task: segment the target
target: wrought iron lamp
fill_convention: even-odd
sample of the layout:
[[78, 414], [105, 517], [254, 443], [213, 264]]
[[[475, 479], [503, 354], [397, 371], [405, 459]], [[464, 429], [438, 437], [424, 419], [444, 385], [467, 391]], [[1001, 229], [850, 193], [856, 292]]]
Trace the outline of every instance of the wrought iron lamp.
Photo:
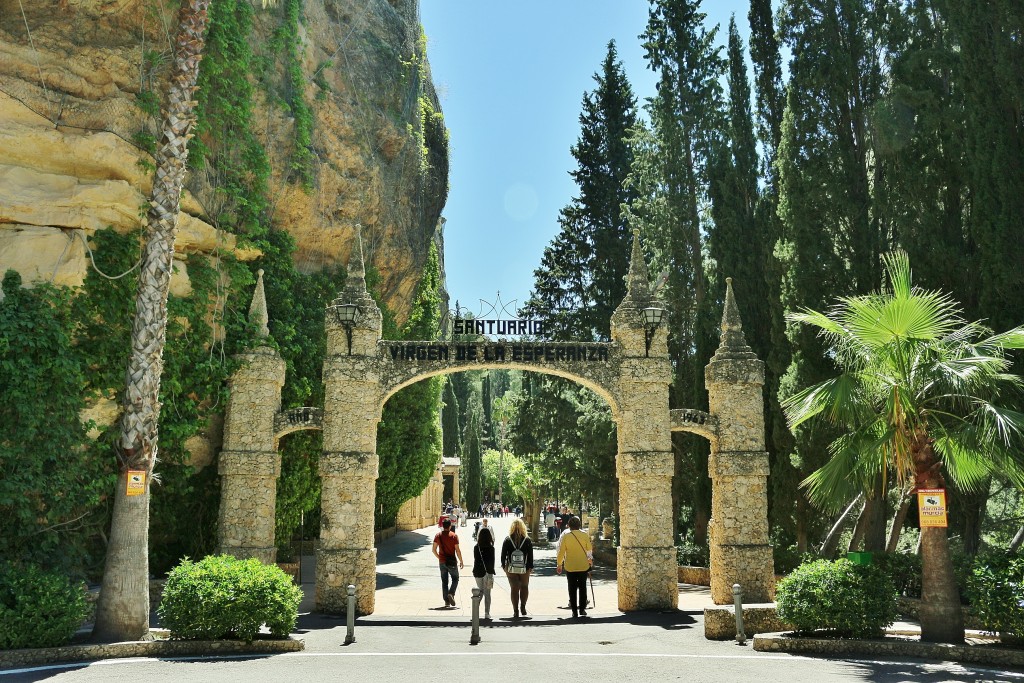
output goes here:
[[352, 355], [352, 333], [354, 324], [360, 311], [359, 306], [353, 303], [342, 303], [332, 306], [333, 312], [338, 323], [345, 328], [348, 350], [348, 355]]
[[642, 310], [645, 332], [645, 356], [649, 356], [650, 347], [656, 330], [661, 323], [665, 313], [665, 309], [660, 307], [647, 307]]

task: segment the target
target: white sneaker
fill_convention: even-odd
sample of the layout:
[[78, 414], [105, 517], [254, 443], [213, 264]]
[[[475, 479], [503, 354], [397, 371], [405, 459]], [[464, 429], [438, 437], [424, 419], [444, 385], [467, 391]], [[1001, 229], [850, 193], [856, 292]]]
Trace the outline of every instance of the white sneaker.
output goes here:
[[484, 619], [490, 620], [491, 618], [490, 614], [488, 613], [487, 612], [484, 616]]

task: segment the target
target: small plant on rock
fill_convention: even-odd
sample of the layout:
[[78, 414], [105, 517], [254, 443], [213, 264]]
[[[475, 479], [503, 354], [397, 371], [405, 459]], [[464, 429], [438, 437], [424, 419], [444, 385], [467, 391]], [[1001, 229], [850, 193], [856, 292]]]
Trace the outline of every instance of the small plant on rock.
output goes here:
[[835, 561], [821, 560], [801, 565], [779, 583], [776, 597], [779, 617], [794, 626], [799, 633], [807, 633], [824, 630], [841, 637], [876, 637], [882, 635], [884, 629], [896, 620], [896, 590], [889, 575], [878, 567], [857, 565], [845, 559]]
[[265, 624], [273, 637], [284, 638], [293, 630], [297, 621], [298, 608], [302, 595], [301, 591], [281, 569], [273, 565], [266, 565], [254, 559], [241, 560], [225, 555], [207, 557], [197, 562], [186, 559], [170, 572], [158, 611], [163, 625], [169, 629], [173, 639], [213, 639], [236, 638], [251, 642]]

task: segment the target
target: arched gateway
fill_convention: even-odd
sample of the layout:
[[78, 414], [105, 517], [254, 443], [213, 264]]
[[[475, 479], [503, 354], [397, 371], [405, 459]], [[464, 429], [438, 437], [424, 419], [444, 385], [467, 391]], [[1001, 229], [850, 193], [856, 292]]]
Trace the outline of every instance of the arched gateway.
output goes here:
[[[374, 611], [376, 557], [373, 523], [377, 471], [376, 434], [385, 401], [401, 388], [430, 376], [473, 369], [521, 369], [565, 377], [592, 389], [609, 403], [618, 434], [617, 472], [620, 494], [620, 545], [617, 552], [619, 610], [676, 608], [678, 601], [676, 554], [671, 533], [673, 460], [670, 431], [691, 431], [711, 441], [710, 475], [713, 481], [711, 540], [712, 598], [721, 605], [732, 601], [731, 584], [742, 583], [747, 601], [769, 602], [775, 589], [767, 525], [767, 455], [764, 451], [762, 388], [764, 367], [745, 343], [732, 290], [728, 287], [720, 347], [705, 371], [711, 411], [669, 410], [670, 369], [665, 328], [645, 326], [643, 309], [665, 307], [652, 295], [638, 237], [634, 237], [626, 296], [612, 317], [610, 343], [488, 342], [393, 342], [381, 340], [381, 312], [366, 290], [361, 245], [356, 245], [345, 288], [326, 313], [327, 351], [324, 366], [325, 404], [322, 413], [310, 408], [280, 413], [280, 390], [284, 382], [284, 364], [272, 349], [263, 346], [245, 355], [245, 364], [232, 378], [219, 471], [223, 479], [219, 533], [221, 552], [273, 562], [276, 479], [281, 469], [276, 440], [293, 430], [319, 428], [323, 429], [321, 532], [316, 568], [316, 610], [338, 614], [345, 610], [347, 584], [357, 585], [357, 609], [365, 615]], [[250, 314], [267, 337], [267, 317], [261, 275]]]

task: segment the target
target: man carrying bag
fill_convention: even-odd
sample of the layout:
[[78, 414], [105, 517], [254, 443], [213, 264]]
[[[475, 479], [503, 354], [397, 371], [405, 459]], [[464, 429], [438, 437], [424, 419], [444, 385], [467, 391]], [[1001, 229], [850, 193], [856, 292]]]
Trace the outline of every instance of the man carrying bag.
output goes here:
[[581, 531], [581, 522], [578, 516], [572, 516], [568, 521], [569, 531], [561, 538], [556, 559], [556, 570], [560, 575], [564, 566], [566, 572], [569, 594], [569, 603], [573, 618], [586, 617], [587, 595], [586, 585], [588, 576], [593, 564], [593, 549], [589, 535]]

